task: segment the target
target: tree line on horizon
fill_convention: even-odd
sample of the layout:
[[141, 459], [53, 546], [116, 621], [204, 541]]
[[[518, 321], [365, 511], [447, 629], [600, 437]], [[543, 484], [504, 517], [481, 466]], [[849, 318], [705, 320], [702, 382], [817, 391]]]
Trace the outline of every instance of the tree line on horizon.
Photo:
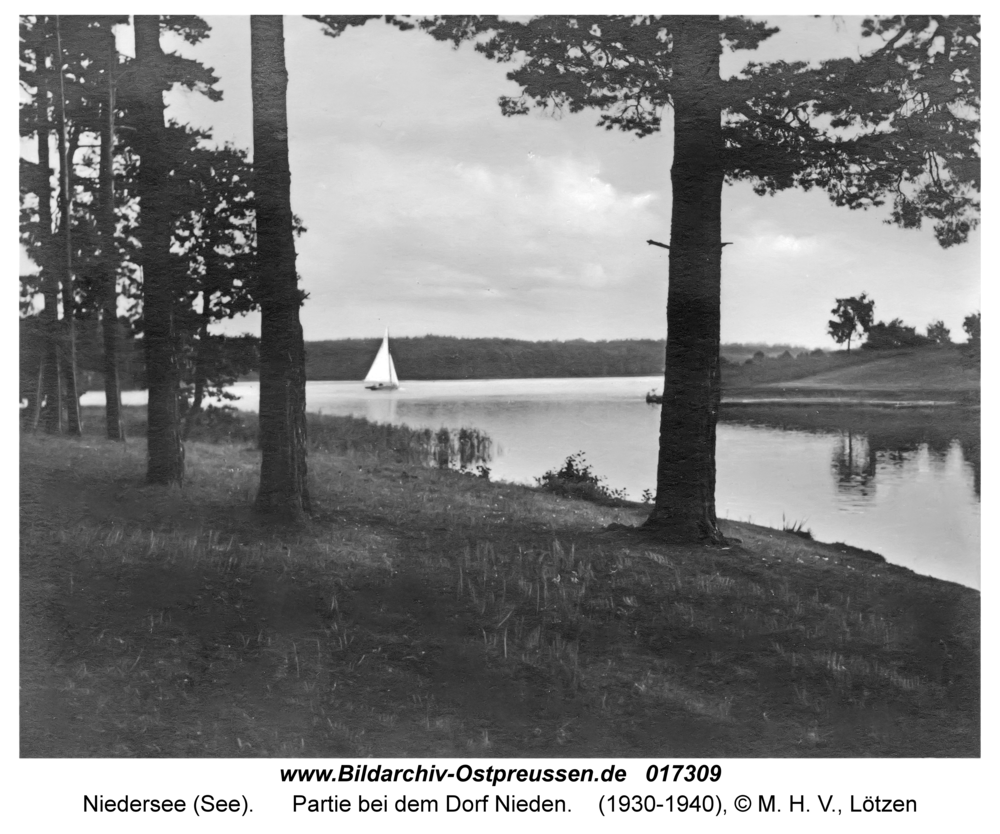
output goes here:
[[[683, 16], [550, 16], [515, 22], [494, 16], [383, 17], [391, 26], [420, 31], [456, 47], [471, 40], [477, 54], [515, 67], [507, 74], [522, 94], [498, 99], [503, 115], [597, 111], [598, 126], [642, 138], [669, 126], [673, 133], [672, 194], [664, 384], [655, 503], [645, 526], [666, 541], [724, 543], [715, 512], [715, 440], [721, 394], [721, 208], [724, 183], [748, 182], [761, 197], [788, 189], [823, 189], [837, 207], [865, 209], [888, 205], [888, 222], [912, 230], [928, 220], [941, 247], [963, 244], [979, 223], [980, 24], [978, 16], [914, 15], [867, 18], [858, 33], [875, 47], [864, 54], [817, 63], [752, 62], [732, 78], [722, 79], [720, 61], [723, 50], [753, 51], [779, 29], [745, 17]], [[163, 93], [179, 83], [215, 99], [221, 95], [211, 71], [161, 50], [161, 34], [170, 30], [192, 43], [209, 35], [200, 17], [134, 16], [135, 60], [116, 55], [112, 30], [125, 17], [21, 17], [22, 138], [36, 137], [38, 162], [21, 160], [22, 240], [41, 269], [22, 290], [23, 310], [45, 321], [46, 347], [39, 361], [36, 426], [58, 432], [65, 410], [69, 432], [79, 434], [74, 325], [85, 309], [101, 320], [107, 361], [108, 436], [122, 439], [112, 428], [118, 395], [114, 362], [121, 308], [137, 310], [131, 321], [142, 336], [148, 390], [148, 481], [165, 484], [183, 481], [182, 365], [209, 368], [212, 318], [244, 304], [261, 309], [260, 510], [290, 520], [310, 512], [305, 455], [305, 350], [298, 310], [305, 299], [297, 284], [288, 156], [287, 80], [282, 16], [251, 16], [251, 81], [255, 154], [252, 166], [228, 177], [233, 199], [208, 196], [222, 162], [204, 161], [195, 151], [218, 152], [190, 130], [165, 121]], [[373, 16], [311, 16], [333, 38]], [[234, 216], [219, 239], [205, 237], [221, 205]], [[99, 144], [101, 160], [78, 171], [77, 151]], [[178, 265], [178, 249], [192, 253], [185, 270]], [[232, 149], [233, 167], [247, 160], [246, 153]], [[177, 230], [177, 217], [192, 217], [186, 230]]]
[[[505, 338], [469, 337], [428, 336], [392, 338], [394, 360], [403, 379], [454, 379], [631, 376], [662, 375], [665, 340], [646, 339], [592, 340], [579, 339], [536, 341]], [[305, 341], [306, 380], [363, 380], [382, 340], [378, 337], [367, 339]], [[99, 322], [93, 319], [82, 319], [77, 326], [76, 350], [80, 393], [103, 387], [103, 355]], [[44, 350], [45, 334], [37, 315], [20, 320], [20, 399], [31, 401], [39, 372], [37, 358]], [[227, 355], [235, 360], [224, 364], [232, 372], [196, 396], [196, 404], [208, 397], [219, 399], [223, 381], [256, 378], [259, 371], [256, 338], [245, 336], [225, 339]], [[145, 389], [143, 340], [122, 335], [118, 349], [118, 374], [121, 390]], [[752, 357], [800, 356], [809, 350], [792, 344], [750, 343], [724, 343], [721, 347], [723, 364], [743, 362]], [[183, 410], [187, 424], [197, 414], [192, 404]]]
[[[401, 379], [458, 379], [627, 376], [649, 376], [663, 373], [665, 340], [629, 339], [591, 341], [582, 339], [534, 341], [503, 338], [469, 338], [430, 335], [419, 337], [392, 338], [391, 348], [396, 368]], [[364, 378], [381, 341], [377, 338], [306, 341], [306, 375], [309, 380], [348, 380]], [[760, 350], [772, 356], [791, 350], [805, 350], [791, 345], [748, 344], [734, 343], [721, 346], [723, 351], [735, 361]]]
[[[830, 311], [834, 318], [829, 321], [827, 332], [838, 344], [847, 344], [847, 352], [850, 353], [852, 340], [856, 337], [866, 337], [861, 347], [866, 350], [882, 350], [925, 347], [933, 345], [944, 346], [953, 344], [950, 329], [940, 320], [930, 322], [926, 327], [926, 335], [917, 333], [916, 327], [905, 324], [901, 318], [895, 318], [888, 322], [874, 320], [875, 300], [863, 292], [858, 296], [837, 298], [835, 307]], [[963, 329], [966, 334], [966, 341], [962, 346], [963, 353], [974, 361], [979, 361], [979, 346], [981, 322], [981, 311], [966, 315], [963, 321]]]

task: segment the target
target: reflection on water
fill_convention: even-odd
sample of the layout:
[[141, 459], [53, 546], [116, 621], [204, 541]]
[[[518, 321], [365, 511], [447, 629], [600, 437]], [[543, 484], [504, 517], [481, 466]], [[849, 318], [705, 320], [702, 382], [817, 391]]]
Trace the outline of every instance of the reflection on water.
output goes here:
[[457, 469], [461, 471], [469, 471], [478, 468], [480, 472], [493, 459], [491, 438], [476, 428], [463, 427], [456, 431], [441, 426], [432, 436], [430, 463], [442, 469]]
[[848, 432], [841, 436], [841, 442], [834, 452], [833, 467], [839, 491], [848, 494], [854, 493], [862, 497], [867, 497], [873, 490], [877, 464], [877, 457], [874, 446], [869, 443], [866, 436]]
[[868, 435], [847, 431], [840, 434], [840, 441], [833, 453], [832, 466], [839, 492], [850, 503], [855, 500], [861, 503], [873, 496], [880, 480], [876, 476], [880, 471], [882, 482], [895, 477], [912, 478], [920, 471], [933, 470], [942, 477], [954, 460], [960, 469], [967, 469], [972, 476], [973, 489], [977, 498], [980, 494], [980, 476], [978, 435], [974, 443], [969, 439], [927, 439], [917, 435], [906, 437], [884, 435], [874, 432]]
[[[887, 559], [921, 572], [979, 588], [980, 451], [978, 411], [905, 409], [744, 408], [724, 406], [717, 434], [717, 509], [719, 516], [773, 526], [802, 522], [819, 540], [845, 542], [883, 554]], [[645, 404], [643, 394], [661, 383], [658, 378], [409, 382], [396, 392], [368, 392], [357, 382], [309, 382], [307, 396], [309, 411], [363, 417], [382, 423], [405, 423], [414, 428], [447, 429], [450, 460], [471, 469], [480, 464], [485, 451], [493, 479], [529, 483], [582, 449], [594, 471], [613, 489], [625, 488], [633, 500], [655, 485], [659, 408]], [[257, 384], [241, 383], [232, 389], [243, 396], [238, 407], [257, 410]], [[492, 449], [478, 449], [456, 429], [475, 428], [493, 439]]]

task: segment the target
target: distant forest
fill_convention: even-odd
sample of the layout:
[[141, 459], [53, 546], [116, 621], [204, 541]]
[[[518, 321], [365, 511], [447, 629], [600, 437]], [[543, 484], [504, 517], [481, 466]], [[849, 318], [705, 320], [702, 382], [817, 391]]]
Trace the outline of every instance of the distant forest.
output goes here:
[[[414, 380], [662, 375], [665, 344], [663, 340], [559, 341], [530, 341], [494, 338], [459, 338], [434, 335], [415, 338], [390, 338], [391, 349], [400, 379]], [[382, 340], [378, 338], [306, 342], [307, 380], [363, 380]], [[93, 390], [102, 387], [102, 356], [98, 322], [86, 318], [77, 323], [77, 356], [80, 391]], [[20, 320], [22, 397], [37, 384], [37, 361], [43, 344], [37, 317], [30, 317]], [[119, 355], [121, 383], [125, 390], [144, 386], [142, 341], [121, 332]], [[793, 346], [756, 343], [723, 343], [721, 351], [725, 360], [740, 365], [758, 353], [777, 358], [786, 351], [795, 354], [807, 350]]]
[[[644, 376], [662, 374], [664, 365], [665, 341], [652, 339], [596, 341], [529, 341], [495, 338], [457, 338], [431, 335], [417, 338], [391, 338], [390, 346], [398, 376], [404, 380], [619, 376]], [[364, 378], [382, 340], [376, 338], [306, 342], [306, 373], [309, 380], [359, 380]], [[786, 350], [803, 350], [786, 345], [730, 344], [722, 347], [723, 355], [732, 361], [741, 361], [759, 351], [775, 356]]]

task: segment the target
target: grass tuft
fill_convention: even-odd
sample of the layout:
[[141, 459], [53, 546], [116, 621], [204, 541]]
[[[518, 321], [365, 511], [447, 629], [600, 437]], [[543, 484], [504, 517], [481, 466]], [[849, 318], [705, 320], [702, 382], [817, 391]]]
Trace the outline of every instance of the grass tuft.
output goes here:
[[789, 523], [785, 518], [784, 514], [782, 514], [782, 529], [783, 531], [807, 540], [813, 540], [813, 535], [810, 529], [805, 528], [804, 521], [793, 522]]

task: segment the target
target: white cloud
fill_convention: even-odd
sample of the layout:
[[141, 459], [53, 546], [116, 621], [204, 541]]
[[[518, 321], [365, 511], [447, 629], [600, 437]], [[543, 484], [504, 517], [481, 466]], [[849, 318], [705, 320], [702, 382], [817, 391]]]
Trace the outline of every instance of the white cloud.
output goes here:
[[[491, 62], [463, 47], [456, 51], [417, 32], [401, 33], [377, 21], [329, 40], [310, 21], [287, 17], [293, 206], [310, 230], [298, 243], [300, 272], [310, 299], [302, 310], [307, 339], [376, 335], [384, 322], [402, 334], [510, 335], [525, 338], [605, 338], [663, 336], [668, 253], [645, 245], [647, 237], [669, 242], [671, 140], [669, 112], [663, 133], [643, 139], [595, 128], [596, 113], [567, 114], [558, 121], [541, 115], [501, 118], [496, 96], [516, 91], [505, 75], [510, 67]], [[723, 240], [735, 243], [723, 250], [723, 339], [827, 344], [825, 324], [833, 298], [867, 290], [877, 299], [879, 315], [900, 316], [918, 326], [940, 316], [958, 334], [962, 316], [979, 304], [978, 243], [941, 251], [928, 230], [904, 232], [882, 225], [884, 212], [851, 212], [833, 207], [819, 190], [759, 198], [741, 183], [724, 190]], [[197, 48], [220, 73], [226, 97], [220, 105], [184, 102], [227, 137], [249, 144], [250, 117], [247, 19], [220, 18], [211, 38]], [[742, 59], [802, 58], [848, 53], [857, 21], [826, 23], [797, 18], [780, 20], [783, 33]]]
[[750, 241], [751, 246], [755, 249], [773, 253], [794, 255], [813, 254], [821, 247], [820, 241], [815, 237], [802, 237], [786, 234], [767, 234], [754, 237]]

